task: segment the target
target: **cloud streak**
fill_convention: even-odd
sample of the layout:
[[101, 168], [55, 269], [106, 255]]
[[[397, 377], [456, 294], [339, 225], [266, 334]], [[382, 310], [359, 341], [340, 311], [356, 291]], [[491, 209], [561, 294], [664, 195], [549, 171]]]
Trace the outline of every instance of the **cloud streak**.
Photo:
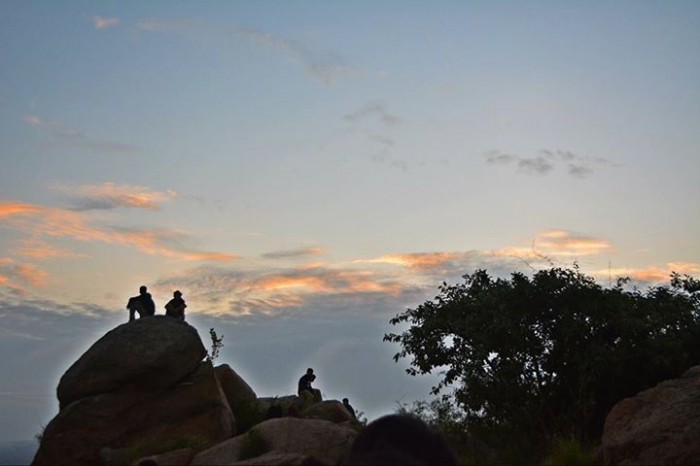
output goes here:
[[[101, 226], [91, 223], [87, 213], [73, 210], [27, 204], [7, 203], [0, 202], [0, 216], [5, 219], [5, 226], [26, 233], [33, 240], [43, 241], [48, 238], [67, 238], [80, 241], [114, 244], [121, 244], [135, 248], [150, 255], [157, 255], [183, 261], [207, 261], [230, 262], [240, 258], [236, 255], [219, 252], [198, 251], [183, 247], [182, 243], [189, 239], [188, 235], [172, 229], [141, 229]], [[40, 248], [34, 248], [32, 253], [39, 257], [46, 252]], [[27, 252], [26, 243], [16, 252]]]
[[122, 185], [110, 182], [101, 184], [77, 186], [56, 186], [55, 189], [64, 193], [69, 193], [76, 197], [74, 210], [84, 211], [91, 210], [111, 210], [119, 207], [144, 209], [155, 211], [160, 209], [161, 204], [177, 197], [177, 192], [173, 190], [157, 191], [145, 187], [129, 185]]
[[488, 165], [511, 165], [515, 166], [518, 173], [543, 176], [551, 173], [557, 169], [562, 167], [566, 170], [567, 174], [575, 178], [583, 179], [588, 177], [594, 173], [598, 167], [615, 166], [606, 159], [578, 155], [570, 151], [562, 150], [551, 150], [543, 149], [536, 156], [530, 157], [525, 157], [504, 153], [497, 150], [492, 150], [483, 155]]
[[391, 113], [385, 104], [373, 100], [357, 110], [343, 116], [343, 120], [347, 123], [354, 125], [362, 125], [366, 127], [362, 130], [365, 140], [369, 142], [374, 149], [371, 159], [376, 162], [388, 165], [392, 167], [404, 170], [408, 170], [408, 164], [403, 160], [394, 156], [395, 140], [388, 132], [392, 127], [398, 126], [401, 122], [401, 118]]
[[109, 18], [98, 16], [92, 16], [92, 20], [94, 28], [98, 30], [102, 30], [116, 27], [119, 23], [119, 18]]
[[360, 70], [345, 64], [337, 55], [328, 53], [324, 54], [310, 50], [298, 42], [289, 39], [278, 37], [263, 31], [255, 29], [249, 29], [235, 28], [232, 35], [236, 38], [246, 40], [263, 47], [279, 52], [289, 60], [300, 64], [305, 71], [311, 76], [327, 85], [331, 85], [340, 78], [348, 77], [359, 74]]
[[410, 288], [397, 277], [392, 275], [375, 271], [344, 267], [318, 266], [304, 266], [292, 268], [274, 269], [255, 268], [251, 269], [202, 267], [190, 270], [160, 280], [153, 288], [165, 291], [178, 287], [193, 300], [200, 303], [202, 313], [237, 316], [284, 314], [288, 312], [300, 312], [308, 308], [310, 301], [319, 300], [329, 303], [339, 299], [347, 300], [347, 296], [364, 297], [360, 300], [367, 306], [366, 311], [371, 311], [371, 301], [382, 296], [397, 298]]
[[343, 119], [348, 122], [355, 123], [369, 119], [380, 123], [385, 126], [395, 126], [401, 122], [401, 119], [397, 116], [389, 112], [384, 103], [374, 101], [376, 102], [368, 102], [366, 105], [354, 112], [344, 115]]
[[10, 289], [15, 294], [21, 296], [26, 296], [26, 287], [42, 288], [46, 286], [49, 279], [49, 274], [32, 263], [19, 263], [10, 258], [0, 259], [0, 285]]
[[189, 40], [193, 40], [205, 35], [228, 46], [232, 41], [240, 43], [248, 43], [277, 53], [289, 61], [297, 64], [312, 78], [328, 86], [332, 85], [340, 79], [364, 74], [360, 68], [346, 64], [337, 54], [329, 52], [324, 53], [313, 49], [298, 41], [274, 35], [262, 30], [252, 28], [230, 27], [223, 27], [215, 24], [199, 22], [188, 19], [151, 19], [137, 22], [136, 26], [139, 30], [150, 33], [167, 34], [176, 34]]
[[261, 257], [265, 259], [292, 259], [307, 258], [311, 256], [317, 256], [322, 255], [326, 252], [324, 249], [316, 247], [305, 247], [307, 248], [302, 248], [287, 250], [274, 251], [262, 254]]
[[60, 123], [55, 121], [47, 120], [40, 116], [32, 114], [23, 116], [22, 121], [32, 128], [48, 136], [48, 141], [43, 143], [41, 146], [49, 149], [63, 148], [83, 150], [96, 153], [115, 154], [125, 154], [134, 153], [140, 151], [140, 147], [136, 145], [110, 141], [104, 141], [96, 140], [86, 135], [84, 132], [69, 128]]

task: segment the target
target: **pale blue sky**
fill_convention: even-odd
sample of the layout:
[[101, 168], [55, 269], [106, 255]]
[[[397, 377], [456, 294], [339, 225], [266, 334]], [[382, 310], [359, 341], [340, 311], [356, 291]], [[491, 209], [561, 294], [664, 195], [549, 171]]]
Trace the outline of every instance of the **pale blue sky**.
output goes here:
[[[29, 438], [56, 411], [50, 392], [72, 358], [122, 318], [124, 301], [143, 283], [150, 285], [160, 309], [174, 288], [181, 288], [204, 338], [211, 324], [234, 336], [221, 359], [244, 372], [260, 395], [282, 394], [304, 368], [315, 364], [333, 377], [319, 383], [329, 396], [347, 395], [372, 417], [392, 408], [396, 400], [426, 397], [429, 381], [412, 380], [389, 360], [393, 349], [380, 341], [391, 316], [432, 296], [437, 285], [483, 266], [499, 274], [543, 265], [536, 254], [545, 254], [560, 265], [578, 263], [602, 282], [626, 274], [643, 286], [665, 280], [671, 270], [700, 276], [698, 197], [700, 193], [700, 2], [643, 2], [472, 2], [364, 1], [342, 2], [56, 2], [6, 1], [0, 3], [0, 306], [4, 372], [31, 365], [39, 369], [0, 384], [0, 426], [0, 441]], [[283, 347], [301, 360], [279, 364]], [[252, 344], [273, 336], [275, 343], [266, 351]], [[64, 327], [76, 323], [87, 332], [66, 335]], [[35, 328], [28, 324], [43, 314], [51, 324]], [[341, 368], [367, 369], [367, 380]], [[19, 419], [26, 408], [37, 414]], [[336, 368], [330, 354], [343, 362]]]

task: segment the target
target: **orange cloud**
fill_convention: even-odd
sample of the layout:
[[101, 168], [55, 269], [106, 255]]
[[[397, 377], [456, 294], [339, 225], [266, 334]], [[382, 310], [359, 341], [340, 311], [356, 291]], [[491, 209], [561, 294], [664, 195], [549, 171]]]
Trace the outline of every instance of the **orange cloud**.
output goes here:
[[605, 240], [598, 238], [575, 235], [569, 232], [562, 230], [550, 230], [539, 235], [535, 242], [535, 248], [542, 251], [546, 254], [551, 254], [559, 256], [576, 256], [593, 255], [612, 250], [612, 245]]
[[265, 291], [274, 291], [286, 289], [296, 289], [300, 292], [319, 293], [381, 293], [398, 294], [402, 288], [398, 283], [388, 283], [383, 280], [378, 280], [371, 272], [350, 270], [312, 269], [301, 267], [289, 273], [265, 277], [249, 283], [250, 288]]
[[14, 267], [14, 271], [17, 275], [19, 277], [26, 282], [35, 287], [42, 287], [46, 285], [47, 280], [49, 276], [45, 271], [41, 270], [33, 264], [20, 264]]
[[4, 202], [0, 204], [0, 218], [12, 216], [16, 215], [29, 214], [33, 214], [41, 211], [41, 207], [29, 204], [21, 203]]
[[463, 257], [465, 253], [445, 252], [434, 252], [432, 253], [415, 253], [395, 254], [385, 255], [378, 258], [365, 261], [356, 261], [361, 262], [398, 265], [414, 268], [423, 269], [432, 269]]
[[[168, 245], [169, 241], [182, 239], [185, 235], [173, 230], [141, 230], [98, 227], [90, 224], [86, 213], [64, 209], [16, 203], [1, 203], [0, 208], [0, 217], [7, 217], [8, 225], [31, 235], [34, 241], [41, 241], [41, 237], [69, 238], [81, 241], [89, 241], [109, 243], [118, 243], [134, 247], [148, 254], [157, 255], [188, 261], [222, 261], [226, 262], [236, 260], [238, 256], [223, 253], [190, 251]], [[23, 252], [38, 259], [43, 254], [59, 254], [58, 250], [49, 251], [29, 248]]]
[[57, 186], [56, 189], [79, 197], [78, 210], [107, 209], [118, 207], [141, 208], [151, 210], [158, 210], [163, 202], [178, 197], [175, 190], [167, 190], [162, 192], [139, 186], [127, 185], [121, 185], [111, 182], [107, 182], [99, 185], [69, 186]]
[[182, 259], [189, 261], [206, 261], [229, 262], [241, 259], [241, 255], [235, 255], [223, 253], [183, 253], [185, 254], [180, 254]]
[[107, 18], [99, 16], [93, 16], [92, 19], [95, 29], [101, 30], [111, 28], [117, 26], [119, 22], [119, 18]]
[[670, 262], [663, 266], [650, 266], [642, 268], [616, 268], [608, 270], [598, 270], [592, 274], [600, 280], [606, 280], [609, 278], [616, 279], [619, 277], [628, 277], [634, 280], [649, 283], [668, 283], [672, 272], [680, 273], [681, 275], [700, 276], [700, 264], [694, 263], [682, 263]]
[[36, 259], [49, 259], [65, 257], [85, 257], [81, 255], [64, 249], [55, 247], [43, 241], [36, 239], [20, 240], [21, 246], [14, 251], [15, 253], [19, 255]]
[[305, 288], [311, 291], [317, 292], [324, 291], [330, 291], [330, 289], [321, 277], [305, 276], [296, 277], [290, 276], [285, 277], [279, 276], [266, 278], [256, 283], [256, 286], [260, 289], [266, 291], [271, 291], [288, 288]]

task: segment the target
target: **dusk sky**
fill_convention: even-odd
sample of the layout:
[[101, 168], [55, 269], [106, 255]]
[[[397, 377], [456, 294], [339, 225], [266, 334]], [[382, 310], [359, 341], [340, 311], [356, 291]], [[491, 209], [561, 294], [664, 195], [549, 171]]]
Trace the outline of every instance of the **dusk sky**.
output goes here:
[[251, 1], [185, 2], [2, 1], [0, 9], [0, 441], [31, 439], [57, 413], [56, 386], [65, 369], [101, 335], [127, 319], [126, 300], [148, 284], [160, 314], [176, 288], [188, 303], [188, 317], [208, 347], [210, 326], [226, 337], [219, 362], [231, 364], [260, 396], [289, 395], [307, 366], [316, 368], [318, 386], [327, 398], [346, 397], [371, 419], [395, 409], [398, 403], [428, 398], [433, 378], [410, 378], [391, 358], [398, 348], [382, 341], [392, 316], [435, 296], [440, 282], [457, 283], [462, 275], [483, 267], [498, 276], [547, 266], [543, 256], [564, 267], [575, 263], [605, 286], [619, 276], [630, 276], [640, 288], [667, 281], [671, 270], [700, 277], [700, 2], [694, 1], [399, 1]]

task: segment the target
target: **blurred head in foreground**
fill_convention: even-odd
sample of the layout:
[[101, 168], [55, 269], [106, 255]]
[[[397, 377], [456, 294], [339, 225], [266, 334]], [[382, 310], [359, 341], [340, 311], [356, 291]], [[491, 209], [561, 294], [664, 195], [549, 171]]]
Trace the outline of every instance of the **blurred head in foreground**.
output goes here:
[[457, 465], [456, 457], [441, 434], [433, 430], [424, 422], [416, 417], [400, 414], [395, 414], [382, 417], [370, 423], [355, 440], [346, 464], [356, 466], [385, 465]]

